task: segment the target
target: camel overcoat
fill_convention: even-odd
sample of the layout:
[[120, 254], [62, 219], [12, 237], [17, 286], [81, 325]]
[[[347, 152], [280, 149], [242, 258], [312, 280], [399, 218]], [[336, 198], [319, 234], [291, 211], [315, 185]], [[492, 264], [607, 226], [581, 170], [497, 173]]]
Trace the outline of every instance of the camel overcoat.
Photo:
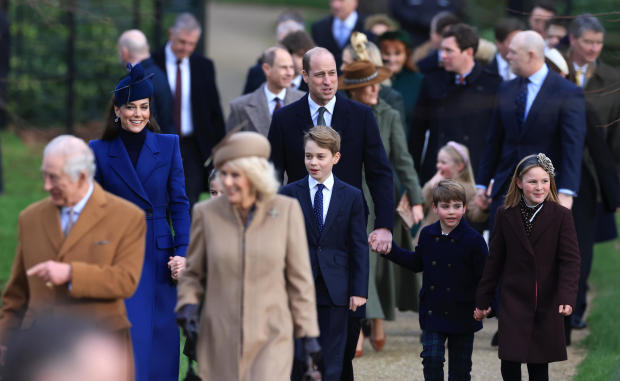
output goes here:
[[200, 326], [197, 347], [199, 374], [203, 381], [220, 380], [234, 381], [289, 380], [293, 357], [293, 337], [319, 337], [313, 279], [310, 264], [303, 216], [297, 200], [280, 195], [257, 201], [246, 226], [225, 196], [199, 203], [194, 207], [187, 258], [187, 267], [179, 281], [177, 310], [185, 304], [201, 304]]
[[476, 308], [485, 309], [490, 305], [501, 277], [498, 318], [499, 322], [499, 359], [523, 363], [546, 363], [567, 360], [564, 327], [564, 317], [558, 313], [559, 305], [575, 306], [580, 272], [580, 256], [571, 211], [554, 202], [545, 202], [535, 219], [533, 229], [529, 238], [526, 234], [518, 206], [506, 209], [498, 209], [493, 235], [490, 244], [490, 253], [476, 294]]

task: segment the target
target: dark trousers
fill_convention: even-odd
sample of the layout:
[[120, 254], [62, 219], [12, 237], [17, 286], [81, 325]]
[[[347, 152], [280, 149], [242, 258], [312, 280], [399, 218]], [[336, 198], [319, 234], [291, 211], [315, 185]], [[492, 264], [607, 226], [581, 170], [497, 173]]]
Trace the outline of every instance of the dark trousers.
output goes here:
[[[521, 363], [502, 360], [501, 363], [501, 371], [502, 377], [504, 381], [521, 381]], [[529, 381], [549, 381], [548, 372], [548, 363], [536, 364], [532, 364], [528, 363], [527, 365], [529, 377]]]
[[347, 339], [345, 349], [342, 373], [340, 380], [343, 381], [354, 381], [354, 375], [352, 362], [354, 358], [358, 339], [361, 329], [362, 321], [362, 317], [354, 317], [349, 314], [348, 320]]
[[470, 380], [471, 378], [472, 356], [474, 336], [473, 332], [464, 334], [451, 334], [433, 331], [423, 330], [422, 335], [422, 343], [423, 349], [420, 356], [422, 358], [424, 378], [425, 381], [443, 381], [444, 379], [445, 345], [447, 340], [449, 361], [449, 375], [448, 380], [453, 381]]
[[190, 205], [190, 212], [191, 212], [194, 204], [199, 200], [200, 194], [203, 190], [205, 185], [205, 174], [204, 161], [202, 158], [199, 147], [193, 136], [187, 136], [182, 138], [180, 142], [181, 148], [181, 153], [183, 164], [185, 179], [185, 184], [186, 192]]
[[348, 306], [323, 306], [319, 305], [317, 308], [320, 333], [319, 341], [322, 351], [322, 367], [321, 372], [323, 381], [340, 381], [343, 367], [346, 343], [347, 344]]

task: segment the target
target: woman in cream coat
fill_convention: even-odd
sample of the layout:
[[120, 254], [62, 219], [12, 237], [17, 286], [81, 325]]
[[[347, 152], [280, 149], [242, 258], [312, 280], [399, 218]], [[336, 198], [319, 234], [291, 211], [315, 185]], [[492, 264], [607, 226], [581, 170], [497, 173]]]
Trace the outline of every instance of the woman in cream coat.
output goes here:
[[197, 204], [194, 208], [186, 270], [179, 281], [177, 312], [178, 320], [188, 335], [192, 337], [192, 323], [196, 321], [198, 337], [196, 350], [200, 377], [204, 380], [289, 380], [293, 358], [293, 336], [305, 339], [304, 344], [312, 344], [319, 334], [315, 301], [315, 294], [302, 212], [296, 200], [275, 194], [278, 186], [272, 165], [267, 161], [270, 151], [269, 143], [262, 135], [252, 132], [239, 132], [228, 137], [214, 149], [214, 163], [226, 196]]

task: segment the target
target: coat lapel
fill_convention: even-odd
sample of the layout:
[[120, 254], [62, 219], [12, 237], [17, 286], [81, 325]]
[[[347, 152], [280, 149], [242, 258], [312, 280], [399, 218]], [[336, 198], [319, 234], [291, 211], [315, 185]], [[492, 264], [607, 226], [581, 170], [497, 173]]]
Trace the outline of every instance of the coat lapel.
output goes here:
[[60, 211], [58, 207], [51, 202], [51, 199], [48, 199], [42, 215], [41, 220], [53, 253], [58, 253], [61, 246], [65, 238], [60, 223]]
[[128, 186], [132, 190], [140, 197], [150, 203], [149, 199], [141, 183], [125, 148], [120, 137], [118, 137], [110, 142], [108, 153], [110, 159], [111, 167]]
[[533, 229], [530, 238], [530, 240], [533, 247], [536, 243], [547, 230], [548, 226], [553, 222], [553, 216], [556, 214], [551, 212], [554, 205], [551, 205], [551, 202], [545, 202], [539, 212], [535, 218]]
[[334, 177], [334, 185], [332, 191], [331, 198], [329, 203], [328, 210], [325, 221], [323, 231], [325, 232], [329, 230], [333, 224], [339, 212], [340, 208], [344, 202], [343, 198], [345, 193], [342, 190], [342, 185], [339, 180]]
[[310, 114], [310, 110], [308, 102], [308, 94], [307, 94], [299, 100], [295, 105], [296, 111], [296, 115], [298, 116], [297, 120], [302, 121], [302, 123], [298, 123], [297, 125], [300, 130], [305, 131], [314, 126], [311, 115]]
[[522, 132], [519, 127], [517, 120], [516, 113], [516, 99], [518, 94], [519, 88], [519, 81], [517, 76], [517, 79], [512, 79], [507, 85], [506, 90], [506, 96], [500, 98], [500, 102], [502, 102], [504, 107], [502, 108], [504, 113], [503, 122], [504, 120], [504, 126], [507, 131], [507, 135], [512, 137], [516, 137], [520, 136]]
[[535, 255], [533, 247], [530, 240], [527, 235], [525, 231], [518, 206], [506, 209], [507, 218], [515, 233], [517, 234], [517, 239], [523, 246], [531, 255]]
[[94, 188], [93, 192], [70, 232], [63, 242], [59, 252], [59, 260], [63, 260], [70, 252], [74, 245], [81, 241], [85, 235], [92, 229], [96, 227], [105, 213], [106, 197], [105, 193], [101, 187], [95, 182], [93, 181]]
[[534, 125], [538, 115], [542, 112], [541, 108], [543, 108], [549, 104], [545, 105], [545, 104], [549, 99], [553, 99], [557, 94], [552, 94], [553, 87], [551, 83], [553, 74], [550, 70], [534, 100], [525, 120], [520, 132], [520, 138], [522, 138], [530, 126]]
[[141, 185], [147, 182], [154, 170], [163, 164], [158, 160], [160, 151], [157, 142], [156, 135], [150, 131], [147, 131], [145, 141], [137, 162], [136, 169], [142, 191], [145, 192], [146, 199], [148, 202], [148, 196]]
[[298, 186], [296, 190], [297, 194], [297, 198], [304, 213], [304, 218], [306, 223], [307, 229], [312, 235], [315, 242], [318, 241], [319, 235], [318, 227], [316, 221], [313, 217], [313, 211], [312, 202], [310, 198], [309, 183], [309, 177], [307, 175], [304, 181], [298, 182]]
[[341, 136], [341, 141], [345, 141], [345, 129], [349, 124], [349, 108], [347, 102], [348, 100], [342, 96], [336, 95], [336, 103], [334, 109], [334, 113], [332, 117], [332, 126]]
[[265, 136], [268, 134], [270, 125], [270, 119], [269, 110], [267, 104], [267, 99], [264, 92], [263, 86], [260, 86], [257, 90], [253, 92], [244, 108], [251, 122], [257, 131]]

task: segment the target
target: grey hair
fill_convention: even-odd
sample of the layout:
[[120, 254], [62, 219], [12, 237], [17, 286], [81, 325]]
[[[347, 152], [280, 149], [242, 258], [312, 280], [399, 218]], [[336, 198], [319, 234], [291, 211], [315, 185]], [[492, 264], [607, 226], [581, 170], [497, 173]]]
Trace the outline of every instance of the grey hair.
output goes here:
[[275, 59], [275, 58], [277, 51], [282, 51], [287, 53], [289, 52], [285, 49], [281, 47], [268, 47], [263, 53], [261, 57], [261, 63], [265, 63], [271, 67], [273, 66]]
[[61, 156], [65, 159], [63, 171], [74, 181], [78, 180], [81, 173], [85, 173], [89, 180], [93, 178], [95, 173], [96, 168], [94, 154], [90, 147], [81, 139], [71, 135], [60, 135], [49, 142], [44, 149], [43, 154], [44, 158], [50, 155], [56, 155]]
[[175, 36], [179, 31], [191, 32], [198, 31], [200, 35], [202, 32], [202, 28], [200, 24], [196, 18], [192, 14], [188, 13], [181, 13], [176, 19], [171, 29], [172, 32]]
[[119, 48], [126, 48], [131, 58], [135, 58], [142, 57], [149, 54], [149, 45], [146, 37], [143, 32], [137, 29], [131, 29], [123, 32], [119, 38], [118, 43]]
[[569, 27], [569, 34], [575, 38], [580, 38], [585, 31], [592, 31], [596, 33], [601, 33], [605, 34], [605, 29], [600, 22], [598, 18], [591, 14], [587, 13], [578, 16], [572, 21]]
[[279, 43], [281, 41], [289, 34], [296, 31], [305, 30], [304, 24], [292, 19], [288, 19], [278, 24], [276, 30], [276, 39]]

